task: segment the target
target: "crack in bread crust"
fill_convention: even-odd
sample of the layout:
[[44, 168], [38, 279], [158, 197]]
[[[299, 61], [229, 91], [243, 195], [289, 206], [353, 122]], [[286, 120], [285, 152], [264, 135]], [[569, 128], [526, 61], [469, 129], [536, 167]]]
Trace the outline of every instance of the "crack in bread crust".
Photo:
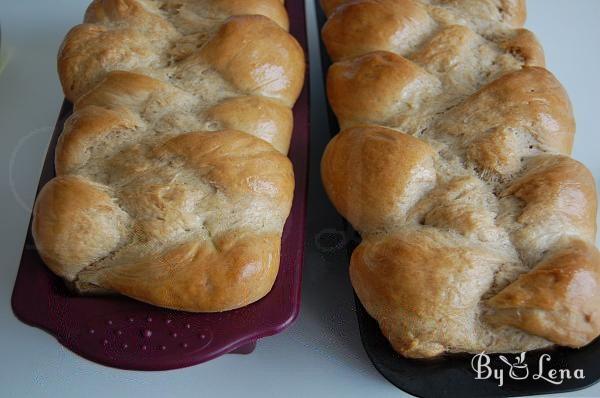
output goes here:
[[35, 204], [32, 232], [40, 255], [51, 270], [65, 279], [81, 293], [120, 293], [162, 307], [199, 312], [222, 311], [242, 307], [263, 297], [270, 291], [278, 271], [282, 230], [291, 208], [294, 185], [293, 169], [287, 155], [293, 127], [292, 108], [303, 86], [305, 65], [303, 50], [288, 32], [288, 18], [282, 0], [93, 0], [86, 13], [84, 23], [73, 28], [65, 38], [58, 55], [58, 70], [65, 95], [74, 105], [74, 111], [65, 124], [56, 149], [56, 177], [43, 187]]
[[600, 335], [600, 257], [595, 245], [597, 200], [594, 179], [586, 167], [569, 157], [576, 128], [570, 102], [564, 88], [544, 66], [544, 52], [532, 32], [522, 28], [525, 18], [525, 0], [321, 0], [328, 19], [321, 34], [333, 62], [327, 77], [328, 97], [342, 130], [328, 145], [320, 166], [325, 189], [338, 211], [360, 232], [363, 240], [353, 254], [350, 267], [351, 281], [360, 299], [396, 350], [407, 357], [431, 357], [447, 352], [519, 352], [557, 344], [580, 348]]

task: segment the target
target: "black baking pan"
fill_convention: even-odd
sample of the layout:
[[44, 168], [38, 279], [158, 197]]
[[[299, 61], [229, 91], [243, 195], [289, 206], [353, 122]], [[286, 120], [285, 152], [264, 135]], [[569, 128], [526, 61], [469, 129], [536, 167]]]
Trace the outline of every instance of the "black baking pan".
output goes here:
[[[355, 294], [356, 310], [362, 343], [368, 356], [377, 370], [390, 382], [403, 391], [419, 397], [506, 397], [558, 393], [562, 393], [583, 389], [595, 384], [600, 378], [600, 338], [582, 349], [573, 349], [561, 347], [548, 350], [531, 351], [523, 354], [450, 354], [432, 359], [419, 360], [406, 358], [396, 353], [381, 332], [377, 323], [367, 312]], [[321, 61], [324, 80], [331, 62], [321, 40]], [[332, 137], [339, 132], [339, 126], [331, 108], [328, 106], [330, 133]], [[348, 246], [349, 258], [360, 239], [348, 223], [349, 236], [353, 236], [352, 243]], [[317, 22], [320, 30], [327, 19], [316, 0]]]

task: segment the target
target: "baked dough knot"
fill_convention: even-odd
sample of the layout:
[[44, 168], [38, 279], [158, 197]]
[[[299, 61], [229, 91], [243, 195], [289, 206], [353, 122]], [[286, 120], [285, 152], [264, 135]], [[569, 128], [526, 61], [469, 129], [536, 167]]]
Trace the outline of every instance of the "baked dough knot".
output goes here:
[[238, 308], [258, 300], [270, 291], [278, 272], [282, 230], [291, 208], [294, 186], [293, 168], [287, 156], [293, 126], [292, 109], [304, 82], [304, 56], [302, 48], [288, 32], [288, 17], [281, 0], [96, 0], [88, 7], [84, 23], [70, 30], [58, 54], [59, 72], [65, 95], [74, 105], [74, 112], [66, 122], [55, 152], [56, 175], [39, 193], [34, 210], [32, 230], [39, 253], [49, 268], [82, 293], [120, 293], [155, 305], [188, 311], [211, 312]]
[[524, 1], [479, 0], [373, 0], [321, 1], [329, 18], [323, 29], [323, 39], [334, 63], [329, 69], [327, 83], [328, 98], [343, 130], [330, 141], [322, 160], [322, 177], [327, 193], [339, 212], [360, 232], [363, 240], [352, 256], [349, 276], [360, 300], [397, 351], [408, 357], [431, 357], [446, 352], [512, 352], [536, 349], [555, 344], [573, 347], [585, 346], [600, 334], [600, 254], [595, 246], [597, 201], [594, 178], [586, 167], [570, 157], [575, 129], [572, 107], [564, 88], [544, 66], [544, 52], [532, 33], [521, 27], [524, 22]]

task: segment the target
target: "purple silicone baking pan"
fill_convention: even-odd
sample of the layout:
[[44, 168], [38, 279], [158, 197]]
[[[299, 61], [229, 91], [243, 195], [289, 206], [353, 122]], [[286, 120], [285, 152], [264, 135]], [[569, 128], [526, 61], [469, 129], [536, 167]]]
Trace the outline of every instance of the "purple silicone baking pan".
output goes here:
[[[15, 315], [25, 323], [46, 330], [68, 349], [90, 360], [113, 367], [138, 370], [167, 370], [195, 365], [227, 353], [249, 353], [253, 351], [257, 339], [279, 333], [293, 322], [298, 314], [300, 305], [301, 273], [304, 245], [309, 133], [308, 113], [309, 107], [308, 86], [307, 82], [294, 108], [294, 130], [289, 156], [294, 165], [296, 186], [292, 210], [283, 231], [280, 269], [273, 288], [269, 294], [257, 302], [239, 309], [220, 313], [196, 314], [163, 309], [120, 296], [80, 297], [69, 292], [62, 280], [48, 270], [37, 253], [29, 227], [12, 296], [12, 305]], [[65, 101], [60, 112], [42, 171], [38, 189], [54, 176], [54, 149], [65, 120], [71, 113], [72, 106]], [[304, 0], [287, 0], [286, 5], [291, 21], [290, 30], [307, 54]]]

